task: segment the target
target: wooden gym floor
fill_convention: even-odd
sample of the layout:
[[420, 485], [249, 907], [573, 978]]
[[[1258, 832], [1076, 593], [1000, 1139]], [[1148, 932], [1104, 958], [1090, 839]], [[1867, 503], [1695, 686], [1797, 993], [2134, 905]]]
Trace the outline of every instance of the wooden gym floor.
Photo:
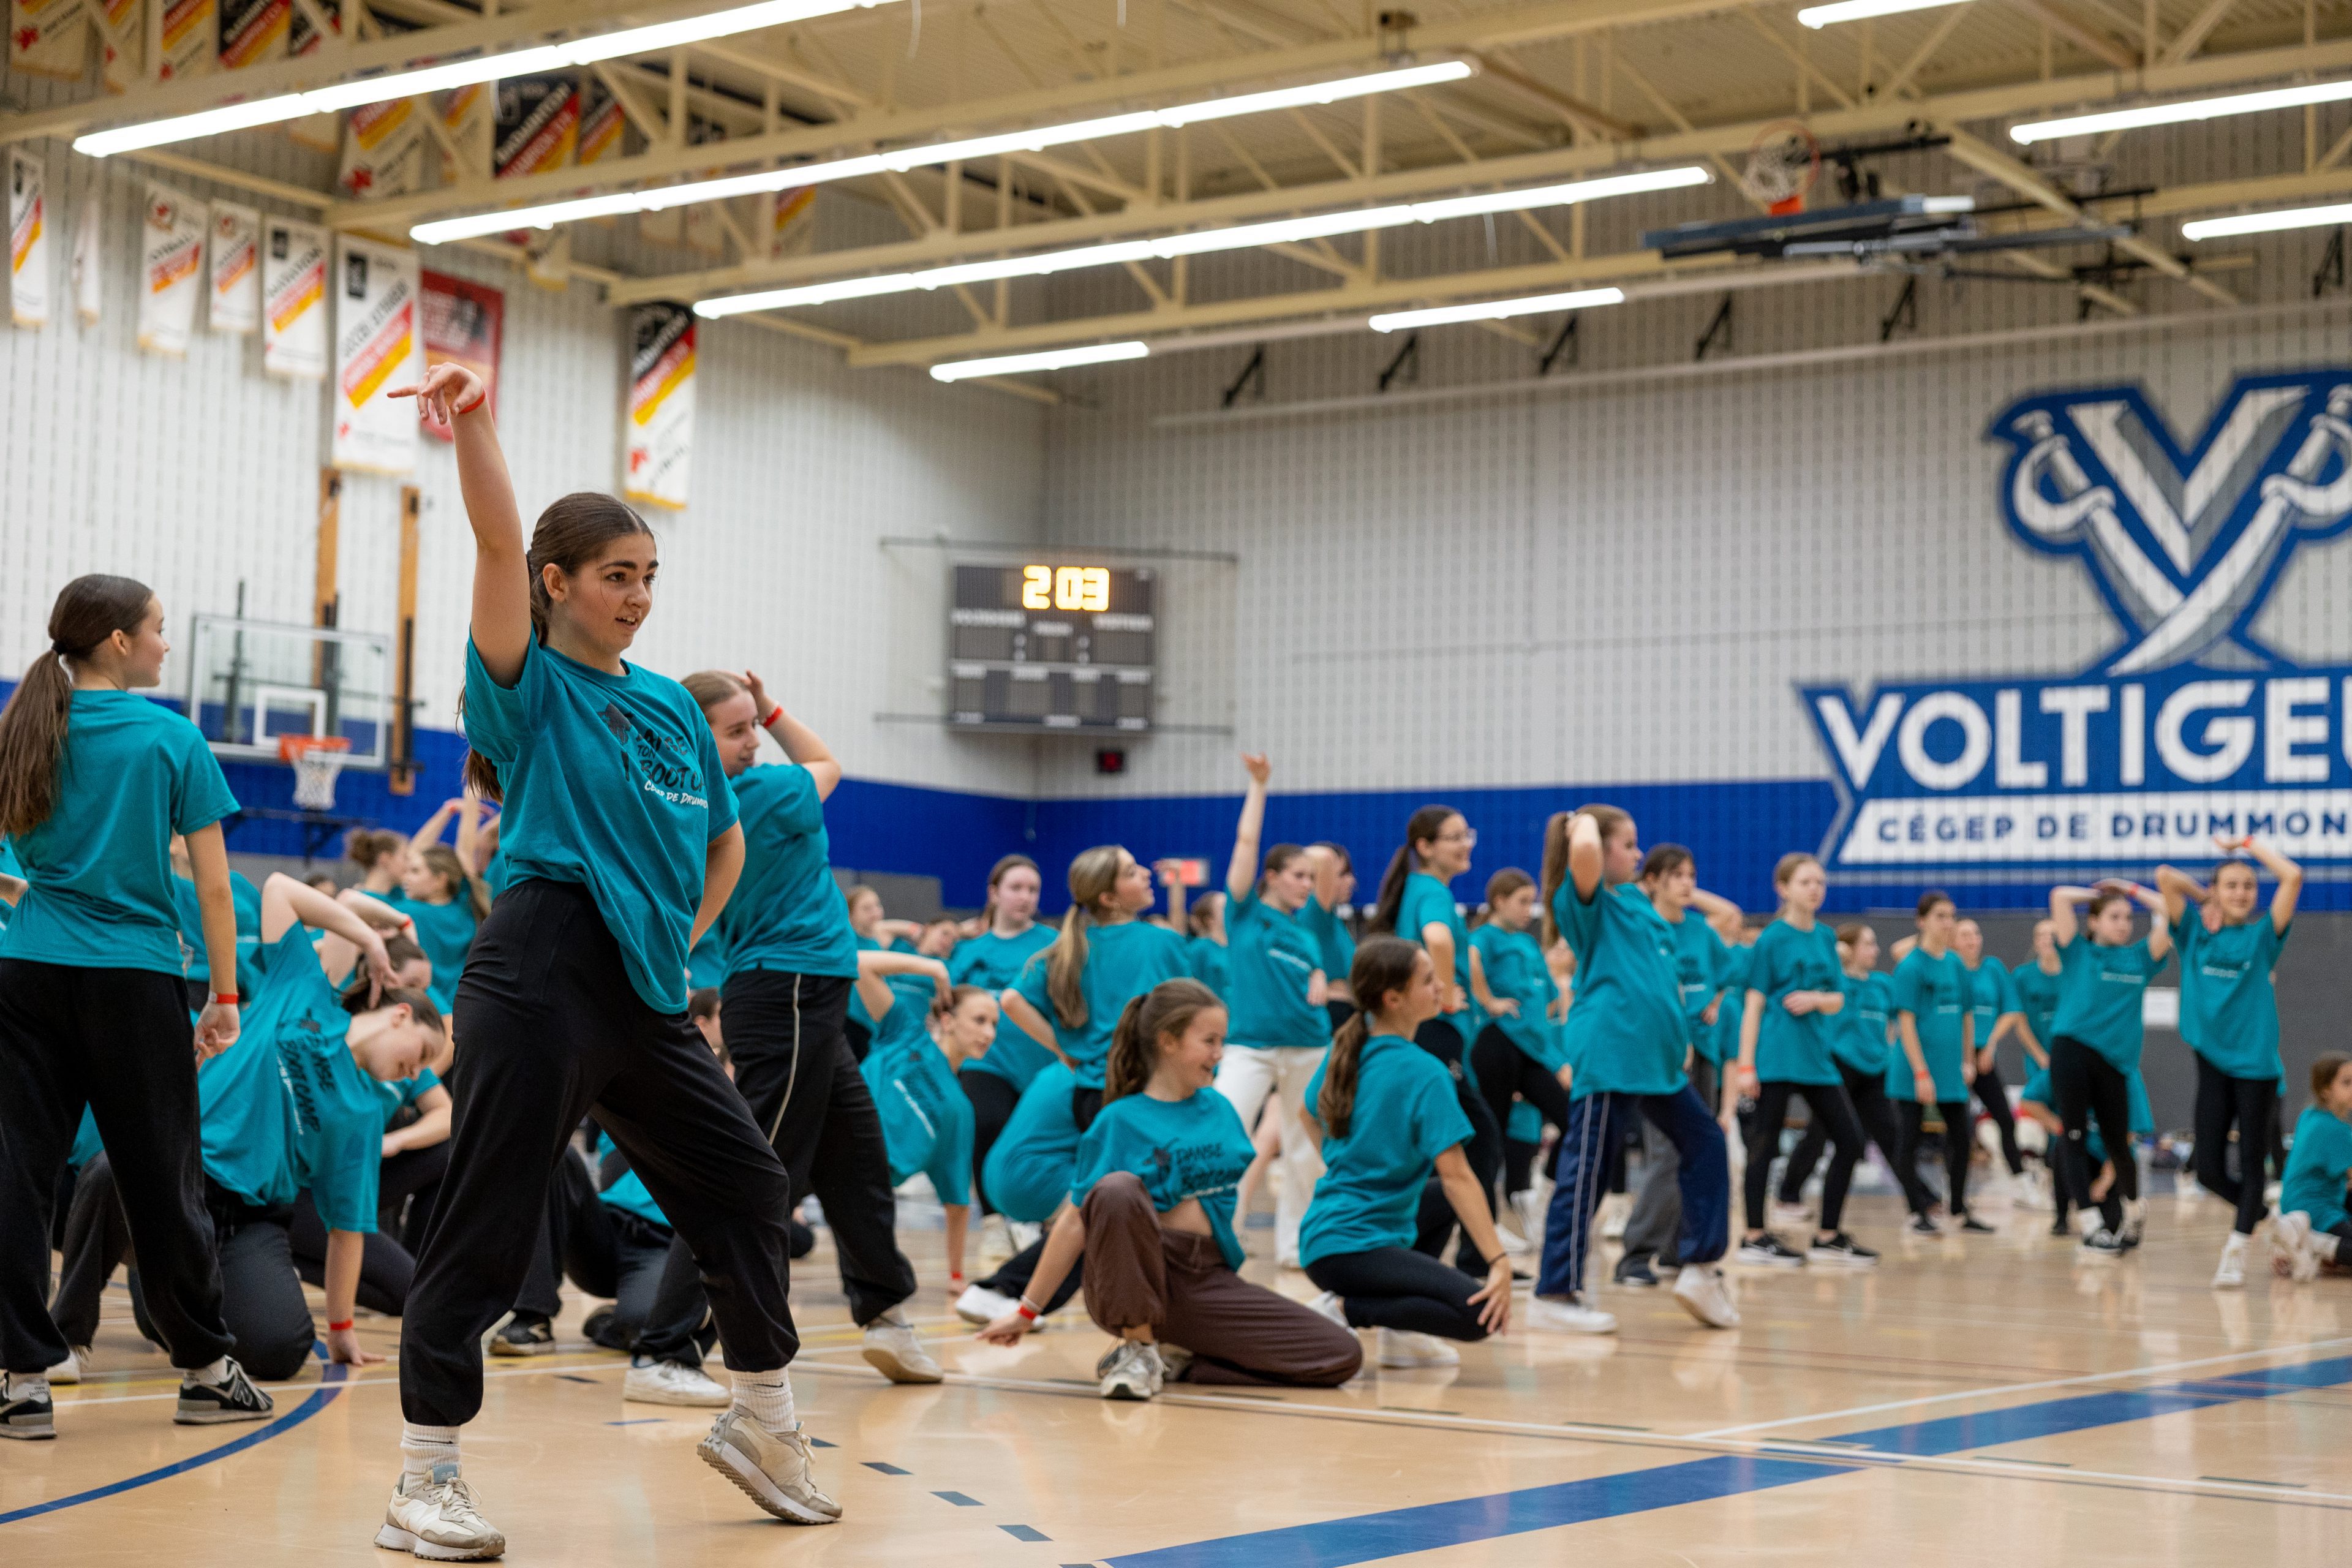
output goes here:
[[[862, 1363], [825, 1246], [796, 1271], [795, 1310], [807, 1337], [794, 1387], [827, 1486], [847, 1510], [837, 1527], [794, 1531], [759, 1515], [693, 1457], [709, 1413], [621, 1403], [621, 1357], [580, 1346], [578, 1300], [560, 1321], [561, 1354], [490, 1363], [486, 1409], [465, 1436], [468, 1475], [519, 1563], [1112, 1564], [1114, 1568], [1334, 1568], [1349, 1563], [1693, 1564], [1881, 1562], [1916, 1565], [2242, 1564], [2275, 1568], [2352, 1562], [2352, 1280], [2294, 1286], [2261, 1275], [2234, 1295], [2206, 1287], [2228, 1220], [2218, 1201], [2152, 1199], [2147, 1246], [2127, 1263], [2079, 1267], [2043, 1214], [2015, 1213], [1997, 1237], [1920, 1242], [1900, 1236], [1895, 1199], [1857, 1198], [1853, 1229], [1887, 1256], [1875, 1273], [1738, 1271], [1746, 1326], [1731, 1333], [1698, 1330], [1661, 1292], [1601, 1291], [1623, 1329], [1608, 1340], [1519, 1333], [1465, 1351], [1459, 1369], [1366, 1374], [1339, 1391], [1182, 1391], [1144, 1406], [1097, 1400], [1089, 1374], [1107, 1342], [1076, 1314], [1014, 1351], [979, 1346], [946, 1310], [936, 1229], [905, 1236], [928, 1284], [910, 1308], [951, 1377], [944, 1387], [894, 1388]], [[161, 1355], [138, 1339], [118, 1281], [89, 1379], [58, 1394], [59, 1441], [0, 1446], [0, 1563], [186, 1564], [408, 1561], [369, 1547], [396, 1466], [398, 1397], [393, 1366], [278, 1386], [278, 1418], [258, 1428], [173, 1427], [173, 1382]], [[396, 1323], [362, 1320], [371, 1349], [394, 1351]]]

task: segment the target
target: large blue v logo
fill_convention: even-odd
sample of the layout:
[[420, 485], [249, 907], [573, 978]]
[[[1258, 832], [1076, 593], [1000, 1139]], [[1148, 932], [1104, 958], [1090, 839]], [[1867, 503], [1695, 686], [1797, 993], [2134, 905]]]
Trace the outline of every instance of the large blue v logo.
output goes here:
[[2184, 451], [2142, 389], [2135, 385], [2048, 393], [2021, 401], [1999, 415], [1988, 433], [2013, 448], [2001, 489], [2004, 516], [2016, 537], [2037, 550], [2081, 556], [2129, 637], [2099, 666], [2107, 674], [2132, 675], [2188, 664], [2231, 669], [2269, 668], [2289, 662], [2256, 642], [2249, 629], [2299, 542], [2342, 532], [2352, 520], [2352, 370], [2245, 376], [2233, 384], [2192, 447]]

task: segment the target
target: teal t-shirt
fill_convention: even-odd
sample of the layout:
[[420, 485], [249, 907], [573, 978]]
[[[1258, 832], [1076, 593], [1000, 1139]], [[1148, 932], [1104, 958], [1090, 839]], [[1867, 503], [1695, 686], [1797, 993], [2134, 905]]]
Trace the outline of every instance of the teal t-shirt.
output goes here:
[[1520, 1098], [1512, 1102], [1504, 1134], [1509, 1142], [1528, 1144], [1540, 1144], [1544, 1124], [1541, 1113], [1535, 1105]]
[[322, 1220], [330, 1228], [363, 1233], [375, 1232], [382, 1137], [386, 1121], [384, 1088], [360, 1068], [348, 1045], [350, 1019], [320, 964], [310, 934], [298, 924], [261, 953], [262, 991], [241, 1027], [275, 1044], [279, 1072], [292, 1106], [296, 1133], [292, 1152], [296, 1184], [309, 1188]]
[[[0, 875], [22, 879], [22, 867], [16, 859], [12, 847], [5, 837], [0, 837]], [[14, 912], [14, 905], [0, 898], [0, 930], [4, 930]]]
[[[1469, 1140], [1474, 1131], [1459, 1104], [1453, 1080], [1444, 1064], [1410, 1041], [1395, 1036], [1374, 1036], [1360, 1049], [1356, 1096], [1346, 1136], [1326, 1135], [1320, 1151], [1326, 1167], [1301, 1223], [1299, 1244], [1302, 1266], [1326, 1258], [1413, 1245], [1421, 1200], [1438, 1153]], [[1318, 1116], [1328, 1058], [1310, 1080], [1304, 1103], [1307, 1113]]]
[[1682, 1004], [1692, 1045], [1699, 1055], [1716, 1061], [1714, 1032], [1703, 1020], [1706, 1008], [1720, 994], [1729, 949], [1705, 920], [1686, 910], [1680, 922], [1671, 922], [1675, 942], [1675, 964]]
[[[948, 961], [951, 984], [982, 986], [993, 996], [1014, 985], [1028, 960], [1053, 943], [1056, 931], [1040, 921], [1015, 937], [1003, 937], [992, 931], [958, 943]], [[1024, 1031], [1009, 1025], [1002, 1026], [985, 1056], [967, 1062], [962, 1071], [989, 1073], [1024, 1090], [1055, 1058]], [[1066, 1177], [1055, 1184], [1066, 1189]]]
[[1351, 932], [1333, 910], [1326, 908], [1318, 900], [1311, 898], [1296, 917], [1316, 940], [1320, 965], [1328, 980], [1335, 984], [1345, 982], [1350, 973], [1357, 944]]
[[1142, 1182], [1158, 1213], [1169, 1213], [1189, 1198], [1198, 1199], [1227, 1265], [1238, 1270], [1245, 1257], [1234, 1226], [1238, 1181], [1255, 1157], [1251, 1141], [1230, 1100], [1212, 1088], [1200, 1089], [1181, 1101], [1163, 1101], [1139, 1091], [1106, 1103], [1081, 1140], [1068, 1199], [1080, 1205], [1097, 1181], [1115, 1172], [1129, 1172]]
[[2087, 933], [2079, 932], [2061, 952], [2061, 1000], [2054, 1022], [2056, 1036], [2074, 1038], [2093, 1048], [2117, 1068], [2129, 1072], [2138, 1066], [2143, 1043], [2142, 996], [2148, 984], [2163, 967], [2163, 962], [2151, 959], [2146, 938], [2123, 946], [2102, 946], [2092, 942]]
[[[1076, 1075], [1067, 1067], [1050, 1060], [1031, 1081], [983, 1163], [982, 1178], [989, 1201], [1013, 1222], [1039, 1224], [1051, 1217], [1069, 1193], [1081, 1136], [1073, 1113], [1073, 1091], [1078, 1087]], [[1003, 1047], [1003, 1030], [990, 1054]]]
[[2329, 1232], [2347, 1221], [2347, 1174], [2352, 1171], [2352, 1126], [2315, 1104], [2304, 1110], [2297, 1121], [2284, 1175], [2280, 1206], [2282, 1212], [2302, 1212], [2308, 1215], [2314, 1231]]
[[740, 879], [717, 924], [729, 949], [728, 973], [754, 970], [838, 977], [856, 975], [858, 943], [849, 921], [845, 899], [829, 868], [829, 839], [814, 775], [803, 766], [790, 763], [751, 768], [732, 781], [745, 837], [746, 861]]
[[688, 963], [688, 982], [690, 992], [718, 988], [723, 985], [728, 965], [729, 954], [726, 942], [720, 931], [720, 922], [715, 922], [689, 952]]
[[1745, 1010], [1745, 997], [1752, 967], [1753, 943], [1727, 944], [1721, 977], [1722, 991], [1716, 1026], [1706, 1033], [1707, 1040], [1701, 1052], [1717, 1065], [1737, 1059]]
[[469, 638], [466, 668], [466, 727], [470, 746], [497, 766], [506, 804], [500, 839], [510, 885], [533, 878], [585, 887], [619, 947], [631, 985], [649, 1008], [668, 1016], [685, 1012], [688, 938], [702, 898], [709, 844], [736, 824], [737, 808], [712, 736], [697, 703], [679, 683], [633, 664], [613, 676], [532, 642], [512, 688], [493, 680]]
[[1999, 1018], [2007, 1014], [2023, 1012], [2022, 1002], [2009, 971], [1995, 959], [1981, 959], [1975, 969], [1967, 971], [1976, 1047], [1980, 1050], [1991, 1044]]
[[2011, 971], [2011, 979], [2021, 1008], [2038, 1042], [2046, 1052], [2055, 1034], [2054, 1022], [2060, 996], [2060, 975], [2044, 973], [2038, 960], [2030, 960]]
[[1190, 975], [1206, 985], [1223, 1000], [1229, 994], [1231, 979], [1229, 952], [1225, 945], [1205, 936], [1193, 936], [1184, 939]]
[[1498, 997], [1514, 999], [1519, 1004], [1517, 1015], [1496, 1014], [1487, 1020], [1530, 1058], [1555, 1074], [1566, 1059], [1560, 1040], [1562, 1025], [1552, 1017], [1551, 1009], [1558, 997], [1558, 988], [1535, 934], [1523, 931], [1514, 931], [1489, 921], [1470, 935], [1471, 945], [1478, 952], [1489, 990]]
[[1847, 998], [1843, 1010], [1831, 1021], [1830, 1046], [1836, 1061], [1858, 1072], [1879, 1075], [1886, 1069], [1890, 1048], [1888, 1031], [1893, 1013], [1891, 983], [1887, 975], [1874, 972], [1859, 979], [1841, 974], [1841, 986]]
[[[229, 880], [236, 936], [236, 963], [239, 996], [250, 996], [259, 984], [256, 958], [259, 944], [261, 895], [257, 888], [243, 874], [231, 870]], [[202, 981], [208, 979], [208, 963], [202, 926], [201, 900], [193, 879], [173, 876], [173, 889], [185, 975]]]
[[1753, 950], [1748, 988], [1765, 996], [1754, 1063], [1759, 1080], [1821, 1086], [1841, 1082], [1831, 1047], [1837, 1017], [1815, 1011], [1793, 1016], [1783, 1005], [1784, 998], [1797, 991], [1841, 993], [1842, 973], [1833, 933], [1820, 921], [1804, 930], [1778, 918], [1760, 933]]
[[2277, 931], [2267, 910], [2258, 910], [2252, 921], [2207, 932], [2193, 904], [2173, 926], [2173, 940], [2180, 954], [2184, 977], [2181, 1033], [2208, 1061], [2227, 1076], [2252, 1079], [2278, 1079], [2284, 1076], [2279, 1048], [2279, 1025], [2272, 973], [2287, 933]]
[[103, 1150], [103, 1141], [98, 1131], [93, 1113], [86, 1105], [67, 1160], [69, 1166], [77, 1172]]
[[72, 693], [53, 812], [47, 821], [12, 843], [29, 888], [0, 935], [0, 957], [77, 967], [134, 968], [185, 976], [168, 840], [219, 822], [239, 808], [211, 751], [196, 727], [155, 701], [125, 690], [78, 690]]
[[[667, 1230], [673, 1228], [634, 1168], [627, 1168], [599, 1194], [600, 1201]], [[595, 1145], [596, 1159], [601, 1162], [615, 1149], [608, 1132], [600, 1131]]]
[[1565, 1047], [1575, 1066], [1571, 1094], [1579, 1100], [1595, 1091], [1670, 1096], [1686, 1082], [1683, 1066], [1689, 1034], [1683, 1010], [1675, 932], [1637, 885], [1597, 886], [1592, 900], [1580, 900], [1572, 879], [1564, 881], [1554, 896], [1554, 919], [1576, 958], [1575, 996], [1565, 1025]]
[[1083, 1026], [1066, 1026], [1053, 1004], [1047, 989], [1049, 952], [1041, 950], [1025, 966], [1013, 989], [1051, 1023], [1059, 1046], [1087, 1088], [1101, 1088], [1110, 1038], [1126, 1004], [1165, 981], [1192, 975], [1183, 940], [1170, 931], [1138, 919], [1109, 925], [1090, 922], [1087, 929], [1087, 955], [1078, 981], [1087, 1013]]
[[[1455, 983], [1470, 996], [1470, 941], [1466, 924], [1447, 884], [1424, 872], [1409, 876], [1399, 906], [1395, 934], [1406, 941], [1423, 942], [1425, 928], [1433, 924], [1445, 927], [1451, 933], [1454, 953]], [[1474, 1039], [1483, 1022], [1473, 999], [1460, 1014], [1440, 1015], [1463, 1035], [1465, 1044]]]
[[[1967, 1015], [1968, 973], [1956, 953], [1948, 950], [1939, 958], [1932, 958], [1920, 947], [1906, 956], [1895, 972], [1892, 985], [1894, 1009], [1913, 1014], [1922, 1053], [1933, 1079], [1938, 1102], [1962, 1101], [1969, 1094], [1963, 1062], [1963, 1028]], [[1917, 1100], [1907, 1054], [1897, 1045], [1889, 1048], [1885, 1089], [1890, 1099], [1907, 1101]]]
[[[914, 944], [899, 938], [879, 941], [855, 933], [853, 929], [853, 947], [856, 952], [912, 952], [917, 951]], [[861, 994], [853, 983], [849, 994], [847, 1016], [849, 1020], [866, 1029], [870, 1035], [876, 1026], [875, 1021], [866, 1007]]]
[[894, 1187], [919, 1172], [927, 1173], [942, 1204], [968, 1205], [975, 1127], [973, 1110], [943, 1052], [929, 1035], [925, 1003], [902, 993], [882, 1017], [861, 1069], [883, 1126]]
[[452, 1016], [457, 987], [478, 925], [467, 896], [464, 894], [440, 904], [412, 899], [398, 889], [384, 896], [383, 901], [408, 917], [413, 922], [415, 939], [431, 963], [434, 975], [427, 992], [445, 1018]]
[[442, 1080], [430, 1067], [420, 1068], [418, 1075], [410, 1079], [377, 1082], [376, 1087], [383, 1100], [383, 1114], [386, 1126], [400, 1110], [416, 1104], [426, 1092], [442, 1086]]
[[1330, 1042], [1329, 1013], [1307, 1000], [1312, 975], [1321, 969], [1321, 953], [1314, 936], [1296, 916], [1265, 905], [1255, 886], [1240, 898], [1229, 897], [1226, 908], [1228, 987], [1222, 994], [1229, 1003], [1228, 1044], [1262, 1048], [1321, 1048]]

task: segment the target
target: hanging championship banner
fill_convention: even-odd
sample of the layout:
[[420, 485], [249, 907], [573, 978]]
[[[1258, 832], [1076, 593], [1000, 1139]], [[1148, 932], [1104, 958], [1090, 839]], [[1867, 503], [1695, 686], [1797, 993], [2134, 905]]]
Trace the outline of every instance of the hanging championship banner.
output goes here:
[[325, 299], [329, 235], [322, 227], [275, 217], [265, 220], [262, 243], [261, 288], [265, 372], [294, 379], [322, 380], [327, 371], [326, 305]]
[[769, 232], [769, 255], [782, 256], [795, 244], [804, 244], [813, 235], [813, 225], [802, 221], [813, 213], [815, 195], [815, 186], [805, 185], [767, 197], [772, 212]]
[[46, 163], [38, 153], [13, 147], [8, 152], [8, 213], [10, 237], [10, 307], [13, 322], [19, 327], [37, 328], [46, 324], [50, 315], [50, 269], [45, 185]]
[[89, 0], [11, 0], [8, 61], [12, 70], [56, 79], [78, 79], [85, 68]]
[[631, 312], [632, 355], [625, 437], [625, 498], [668, 510], [682, 510], [687, 506], [693, 434], [697, 322], [689, 307], [670, 301], [635, 306]]
[[[289, 55], [298, 58], [307, 56], [322, 47], [329, 36], [340, 37], [342, 31], [341, 0], [312, 0], [312, 5], [327, 25], [328, 33], [322, 33], [311, 24], [309, 8], [297, 6], [289, 26]], [[318, 151], [332, 153], [338, 151], [341, 125], [340, 117], [332, 112], [305, 116], [287, 123], [288, 135], [298, 143]]]
[[215, 67], [217, 53], [217, 0], [150, 0], [164, 5], [163, 24], [163, 58], [159, 76], [165, 80], [212, 74]]
[[488, 84], [471, 84], [442, 95], [438, 110], [444, 132], [440, 153], [440, 179], [445, 185], [482, 177], [490, 169], [492, 129], [491, 116], [493, 88]]
[[144, 0], [92, 0], [92, 15], [101, 43], [103, 85], [110, 93], [127, 92], [141, 80], [145, 55]]
[[606, 159], [622, 155], [625, 150], [626, 118], [618, 102], [600, 79], [590, 74], [583, 76], [579, 94], [580, 111], [574, 163], [581, 167], [592, 166]]
[[421, 182], [422, 153], [426, 132], [421, 116], [433, 110], [428, 101], [414, 99], [402, 99], [353, 108], [346, 118], [339, 184], [349, 195], [362, 201], [406, 194], [417, 188]]
[[282, 58], [287, 54], [293, 7], [292, 0], [218, 0], [219, 59], [229, 69], [238, 69], [263, 60]]
[[569, 166], [576, 143], [579, 121], [579, 99], [572, 80], [562, 77], [519, 77], [501, 79], [496, 89], [496, 132], [493, 171], [498, 179], [516, 177]]
[[[425, 367], [445, 362], [459, 363], [475, 372], [486, 388], [492, 417], [496, 417], [499, 385], [498, 370], [503, 322], [503, 291], [430, 269], [419, 274]], [[428, 433], [445, 441], [454, 441], [454, 432], [427, 426]]]
[[257, 210], [235, 203], [212, 203], [208, 282], [208, 323], [214, 332], [244, 334], [255, 331], [259, 317], [258, 255], [260, 216]]
[[423, 368], [418, 302], [419, 275], [415, 253], [346, 237], [339, 241], [334, 304], [335, 373], [331, 462], [337, 468], [390, 474], [407, 474], [415, 469], [418, 421], [413, 405], [383, 396], [386, 388], [421, 380]]
[[138, 347], [150, 353], [176, 357], [184, 355], [193, 330], [208, 219], [207, 205], [152, 182], [148, 184], [142, 238], [142, 279], [137, 336]]
[[78, 319], [86, 328], [100, 321], [102, 310], [100, 233], [102, 218], [102, 202], [95, 175], [84, 186], [78, 205], [70, 264], [70, 275]]

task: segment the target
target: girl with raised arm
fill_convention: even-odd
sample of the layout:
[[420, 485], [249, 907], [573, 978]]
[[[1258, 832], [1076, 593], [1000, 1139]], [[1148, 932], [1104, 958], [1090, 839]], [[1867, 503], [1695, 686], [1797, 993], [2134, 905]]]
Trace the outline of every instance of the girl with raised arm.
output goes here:
[[[950, 984], [945, 965], [933, 958], [876, 952], [861, 954], [859, 985], [877, 1028], [861, 1072], [879, 1113], [887, 1148], [889, 1180], [894, 1187], [919, 1173], [927, 1173], [944, 1210], [949, 1294], [959, 1298], [965, 1289], [963, 1265], [970, 1211], [973, 1122], [971, 1106], [956, 1081], [960, 1068], [987, 1053], [996, 1036], [1000, 1008], [995, 997], [979, 987]], [[935, 994], [891, 984], [892, 973], [934, 982]]]
[[[0, 938], [0, 1436], [54, 1437], [47, 1373], [69, 1353], [46, 1306], [53, 1194], [87, 1106], [110, 1150], [158, 1329], [182, 1377], [179, 1420], [264, 1420], [273, 1405], [236, 1365], [223, 1313], [221, 1278], [200, 1189], [197, 1061], [223, 1051], [238, 1037], [237, 933], [221, 823], [237, 805], [196, 726], [138, 694], [158, 685], [167, 652], [163, 608], [146, 586], [129, 578], [90, 574], [68, 584], [50, 611], [47, 648], [33, 661], [0, 714], [0, 837], [12, 842], [26, 884]], [[210, 995], [190, 1036], [170, 848], [173, 835], [185, 835], [198, 895]]]
[[438, 841], [448, 816], [456, 816], [461, 823], [459, 843], [471, 848], [482, 803], [471, 796], [447, 802], [408, 840], [405, 867], [397, 889], [384, 895], [385, 901], [415, 921], [413, 936], [435, 964], [432, 995], [444, 1013], [452, 1007], [467, 954], [480, 922], [488, 917], [491, 900], [489, 890], [461, 851]]
[[[1900, 1119], [1896, 1167], [1916, 1176], [1927, 1107], [1934, 1105], [1941, 1120], [1947, 1175], [1946, 1216], [1964, 1233], [1990, 1233], [1992, 1229], [1968, 1212], [1966, 1190], [1970, 1148], [1968, 1099], [1976, 1049], [1967, 974], [1950, 946], [1957, 915], [1950, 897], [1932, 889], [1919, 897], [1916, 912], [1917, 942], [1896, 967], [1892, 985], [1898, 1052], [1890, 1053], [1884, 1087]], [[1924, 1237], [1942, 1234], [1933, 1215], [1915, 1209], [1909, 1230]]]
[[[1889, 1165], [1915, 1217], [1932, 1219], [1933, 1196], [1908, 1164], [1896, 1158], [1901, 1138], [1884, 1086], [1893, 1031], [1893, 993], [1890, 976], [1875, 970], [1880, 950], [1874, 930], [1866, 923], [1852, 922], [1838, 929], [1837, 941], [1846, 1006], [1837, 1015], [1830, 1041], [1832, 1053], [1861, 1127]], [[1784, 1208], [1799, 1208], [1805, 1185], [1829, 1145], [1828, 1123], [1813, 1121], [1787, 1161], [1778, 1194]]]
[[[2104, 1223], [2084, 1238], [2085, 1256], [2113, 1258], [2140, 1243], [2142, 1222], [2131, 1122], [2130, 1086], [2142, 1049], [2142, 999], [2147, 985], [2169, 958], [2172, 943], [2164, 925], [2165, 906], [2162, 895], [2136, 884], [2108, 881], [2095, 889], [2058, 887], [2050, 895], [2052, 936], [2062, 961], [2060, 997], [2050, 1056], [2052, 1087], [2063, 1131], [2064, 1171], [2071, 1200], [2078, 1209], [2091, 1206], [2093, 1170], [2084, 1144], [2093, 1116], [2114, 1163], [2115, 1179], [2097, 1204]], [[2133, 942], [2133, 900], [2145, 904], [2158, 918], [2147, 937]], [[2088, 903], [2087, 921], [2078, 923], [2076, 907]]]
[[482, 1339], [511, 1306], [533, 1255], [551, 1173], [583, 1117], [592, 1110], [708, 1272], [712, 1308], [728, 1347], [736, 1400], [700, 1445], [699, 1455], [771, 1513], [793, 1522], [830, 1523], [841, 1510], [814, 1485], [785, 1369], [798, 1346], [786, 1299], [791, 1188], [782, 1166], [687, 1013], [686, 956], [731, 893], [744, 857], [734, 800], [710, 729], [685, 688], [624, 658], [653, 605], [656, 542], [639, 517], [613, 497], [583, 492], [557, 500], [540, 518], [528, 546], [480, 379], [460, 365], [440, 363], [415, 388], [421, 416], [450, 426], [476, 558], [465, 689], [468, 778], [478, 795], [511, 808], [502, 847], [508, 881], [471, 949], [456, 1006], [467, 1066], [453, 1122], [449, 1172], [425, 1236], [403, 1331], [401, 1469], [377, 1545], [449, 1560], [499, 1556], [506, 1540], [480, 1512], [461, 1468], [457, 1430], [480, 1409]]
[[[2250, 837], [2216, 836], [2216, 846], [2225, 857], [2246, 855], [2270, 871], [2277, 883], [2267, 910], [2258, 908], [2255, 868], [2243, 859], [2226, 859], [2215, 871], [2209, 889], [2170, 866], [2158, 867], [2157, 875], [2173, 942], [2180, 952], [2183, 973], [2181, 1031], [2198, 1059], [2195, 1162], [2200, 1184], [2236, 1205], [2235, 1223], [2212, 1280], [2216, 1289], [2242, 1288], [2250, 1240], [2264, 1214], [2264, 1158], [2271, 1145], [2284, 1070], [2279, 1049], [2279, 1024], [2272, 974], [2294, 919], [2305, 877], [2300, 867], [2270, 846]], [[2241, 1170], [2232, 1177], [2226, 1163], [2234, 1123]]]
[[1259, 851], [1270, 769], [1266, 757], [1245, 754], [1242, 760], [1249, 778], [1225, 884], [1230, 1033], [1215, 1087], [1232, 1101], [1245, 1128], [1255, 1126], [1270, 1096], [1278, 1122], [1280, 1152], [1274, 1171], [1276, 1257], [1281, 1267], [1299, 1267], [1299, 1225], [1321, 1169], [1307, 1093], [1331, 1038], [1320, 945], [1299, 916], [1316, 899], [1316, 865], [1305, 848], [1282, 843], [1266, 851], [1261, 872]]

